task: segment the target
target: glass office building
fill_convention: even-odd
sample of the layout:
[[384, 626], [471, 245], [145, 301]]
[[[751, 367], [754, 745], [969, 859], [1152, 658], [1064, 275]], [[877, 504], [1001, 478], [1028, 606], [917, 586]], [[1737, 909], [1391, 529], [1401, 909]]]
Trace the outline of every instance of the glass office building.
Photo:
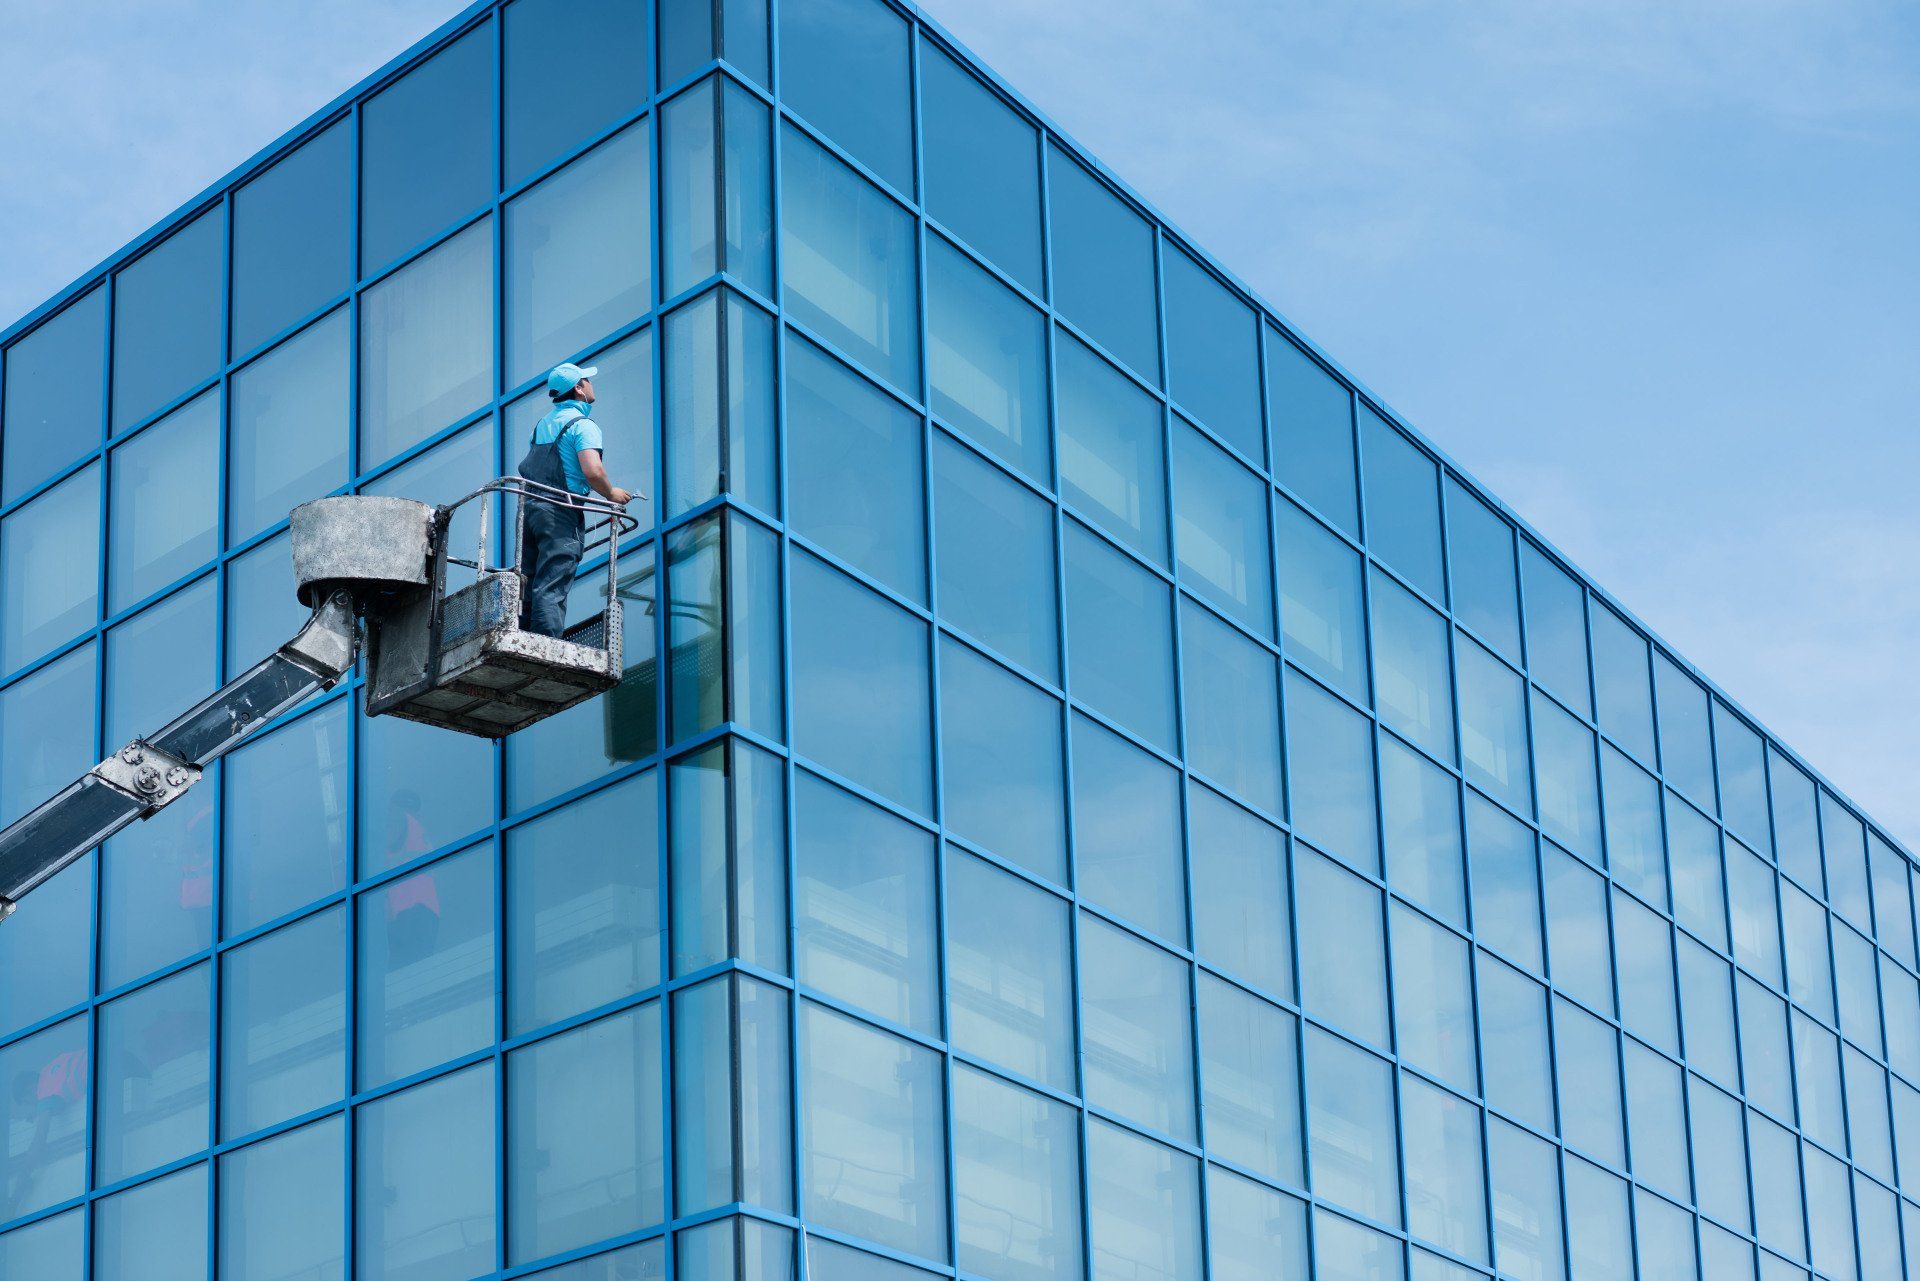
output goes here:
[[468, 1281], [925, 1281], [1470, 1281], [1872, 1281], [1920, 1274], [1920, 1002], [1911, 857], [1520, 522], [920, 16], [880, 0], [515, 0], [480, 4], [0, 336], [0, 823], [258, 659], [294, 632], [286, 511], [337, 491], [454, 499], [517, 461], [555, 361], [596, 363], [611, 474], [648, 495], [622, 566], [630, 672], [618, 691], [496, 745], [362, 714], [355, 681], [283, 717], [181, 801], [39, 888], [0, 930], [0, 1081], [7, 1088], [0, 1277], [49, 1281]]

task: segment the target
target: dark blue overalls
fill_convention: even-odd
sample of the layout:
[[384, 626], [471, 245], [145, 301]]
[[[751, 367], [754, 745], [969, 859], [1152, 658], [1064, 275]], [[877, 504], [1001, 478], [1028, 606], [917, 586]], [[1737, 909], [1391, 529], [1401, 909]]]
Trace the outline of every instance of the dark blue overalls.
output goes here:
[[[549, 501], [523, 499], [526, 505], [524, 532], [527, 542], [523, 562], [528, 576], [520, 626], [524, 631], [555, 637], [560, 636], [565, 626], [567, 600], [584, 548], [585, 514], [580, 506], [566, 505], [556, 497]], [[520, 476], [563, 493], [570, 492], [560, 451], [568, 429], [583, 415], [575, 405], [562, 404], [536, 424], [530, 446], [518, 469]], [[549, 443], [536, 443], [540, 429], [551, 417], [568, 414]]]

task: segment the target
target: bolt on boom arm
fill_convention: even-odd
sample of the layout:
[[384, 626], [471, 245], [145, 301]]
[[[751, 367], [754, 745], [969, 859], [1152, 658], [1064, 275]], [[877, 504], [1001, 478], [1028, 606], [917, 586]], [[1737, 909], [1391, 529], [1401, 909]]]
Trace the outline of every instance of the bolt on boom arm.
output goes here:
[[134, 740], [0, 832], [0, 919], [11, 913], [21, 897], [77, 860], [88, 850], [135, 821], [150, 817], [196, 784], [207, 765], [236, 748], [250, 733], [319, 690], [330, 688], [353, 667], [359, 645], [353, 597], [343, 589], [324, 598], [300, 632], [274, 653], [155, 734]]

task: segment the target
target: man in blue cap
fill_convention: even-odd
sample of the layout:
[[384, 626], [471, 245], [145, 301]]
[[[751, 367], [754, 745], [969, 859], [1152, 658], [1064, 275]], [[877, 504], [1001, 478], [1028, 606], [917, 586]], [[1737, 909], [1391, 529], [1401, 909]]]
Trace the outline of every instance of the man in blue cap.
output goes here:
[[[522, 476], [552, 490], [582, 497], [592, 492], [615, 504], [625, 505], [634, 495], [612, 484], [604, 467], [602, 432], [589, 416], [596, 396], [591, 380], [598, 368], [562, 363], [549, 372], [546, 386], [555, 406], [535, 425], [528, 452], [518, 468]], [[528, 501], [525, 518], [527, 590], [521, 627], [529, 632], [558, 637], [564, 630], [567, 598], [584, 548], [585, 510], [559, 502]]]

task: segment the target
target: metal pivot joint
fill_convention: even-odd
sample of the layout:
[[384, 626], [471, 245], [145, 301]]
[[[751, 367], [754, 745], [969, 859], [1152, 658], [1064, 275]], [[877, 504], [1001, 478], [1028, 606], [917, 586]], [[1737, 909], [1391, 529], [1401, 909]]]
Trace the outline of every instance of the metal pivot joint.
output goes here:
[[147, 818], [183, 794], [203, 775], [201, 767], [154, 746], [143, 739], [137, 738], [98, 764], [90, 772], [96, 777], [142, 804], [141, 818]]

